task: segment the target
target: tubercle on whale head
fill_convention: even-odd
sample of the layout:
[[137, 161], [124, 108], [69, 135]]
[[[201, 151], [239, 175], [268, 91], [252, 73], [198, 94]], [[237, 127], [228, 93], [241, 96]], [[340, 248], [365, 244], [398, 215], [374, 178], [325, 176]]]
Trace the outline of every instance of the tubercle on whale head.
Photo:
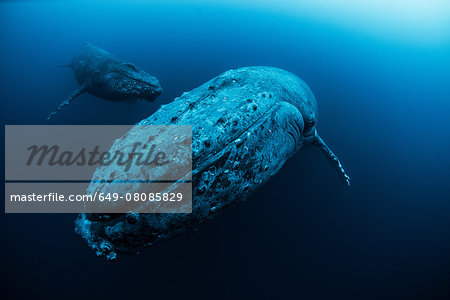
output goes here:
[[96, 251], [98, 256], [104, 256], [108, 261], [112, 262], [117, 260], [117, 254], [114, 250], [114, 248], [111, 243], [110, 243], [107, 241], [103, 241], [96, 246]]
[[[149, 230], [148, 223], [148, 216], [155, 216], [156, 220], [163, 218], [167, 220], [171, 214], [164, 214], [164, 217], [160, 217], [159, 214], [143, 214], [131, 211], [127, 213], [116, 213], [112, 214], [104, 213], [83, 213], [79, 214], [75, 222], [75, 232], [83, 238], [87, 242], [89, 246], [99, 257], [104, 258], [109, 262], [114, 262], [122, 255], [134, 255], [139, 253], [146, 247], [155, 245], [167, 238], [161, 228]], [[167, 223], [160, 225], [164, 228]]]
[[106, 258], [110, 262], [116, 261], [118, 257], [117, 251], [112, 243], [105, 239], [105, 237], [101, 236], [94, 235], [93, 232], [96, 232], [96, 228], [102, 227], [101, 226], [100, 222], [91, 221], [87, 218], [88, 214], [80, 214], [75, 222], [75, 232], [82, 236], [88, 243], [90, 247], [96, 252], [97, 256]]

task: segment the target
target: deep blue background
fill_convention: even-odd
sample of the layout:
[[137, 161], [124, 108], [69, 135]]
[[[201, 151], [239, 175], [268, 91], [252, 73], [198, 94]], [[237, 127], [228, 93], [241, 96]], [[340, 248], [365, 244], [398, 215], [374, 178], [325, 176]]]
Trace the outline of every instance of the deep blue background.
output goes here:
[[154, 103], [138, 102], [133, 104], [107, 101], [85, 94], [61, 111], [49, 124], [132, 124], [150, 115], [161, 105], [228, 69], [254, 65], [266, 65], [284, 68], [302, 77], [315, 93], [319, 107], [319, 132], [340, 158], [352, 179], [352, 187], [344, 187], [324, 158], [315, 149], [304, 149], [291, 159], [271, 181], [252, 195], [246, 203], [230, 210], [213, 222], [205, 225], [197, 233], [177, 238], [134, 257], [122, 257], [113, 265], [97, 257], [73, 230], [74, 215], [0, 215], [0, 249], [2, 293], [16, 298], [38, 296], [66, 298], [138, 298], [159, 299], [163, 297], [228, 298], [256, 296], [260, 298], [289, 297], [324, 299], [346, 298], [421, 299], [446, 298], [450, 293], [450, 39], [433, 40], [396, 37], [347, 27], [277, 11], [229, 5], [174, 4], [38, 1], [0, 4], [0, 111], [3, 124], [47, 124], [45, 116], [78, 86], [71, 71], [53, 67], [68, 62], [87, 40], [159, 77], [165, 91]]

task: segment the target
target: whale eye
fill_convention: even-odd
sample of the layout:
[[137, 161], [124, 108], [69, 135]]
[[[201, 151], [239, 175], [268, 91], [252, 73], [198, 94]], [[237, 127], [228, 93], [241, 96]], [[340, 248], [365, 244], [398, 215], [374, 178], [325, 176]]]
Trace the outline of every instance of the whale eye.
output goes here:
[[136, 72], [138, 72], [138, 71], [135, 65], [129, 63], [125, 63], [124, 65], [129, 68]]

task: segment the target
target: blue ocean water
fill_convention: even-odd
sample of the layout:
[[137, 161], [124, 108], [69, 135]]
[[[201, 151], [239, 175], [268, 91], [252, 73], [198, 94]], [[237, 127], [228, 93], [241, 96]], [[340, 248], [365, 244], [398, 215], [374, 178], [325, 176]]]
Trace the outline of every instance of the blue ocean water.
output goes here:
[[[350, 188], [343, 186], [326, 160], [317, 150], [305, 148], [286, 163], [282, 170], [243, 204], [230, 210], [194, 234], [183, 236], [132, 257], [121, 257], [117, 263], [109, 264], [94, 254], [73, 230], [75, 214], [0, 215], [2, 279], [5, 294], [15, 299], [40, 296], [66, 298], [233, 298], [261, 298], [350, 299], [448, 299], [450, 292], [450, 63], [450, 7], [445, 1], [393, 1], [379, 7], [368, 1], [339, 0], [340, 4], [306, 1], [255, 2], [243, 4], [236, 1], [14, 1], [0, 3], [0, 112], [3, 124], [132, 124], [150, 115], [160, 106], [228, 69], [254, 65], [274, 66], [293, 72], [307, 82], [317, 98], [319, 109], [318, 129], [322, 137], [337, 154], [353, 180]], [[141, 101], [134, 103], [106, 101], [87, 94], [83, 94], [48, 123], [44, 118], [78, 86], [70, 70], [54, 67], [69, 62], [86, 41], [97, 45], [155, 75], [161, 82], [165, 92], [153, 103]]]

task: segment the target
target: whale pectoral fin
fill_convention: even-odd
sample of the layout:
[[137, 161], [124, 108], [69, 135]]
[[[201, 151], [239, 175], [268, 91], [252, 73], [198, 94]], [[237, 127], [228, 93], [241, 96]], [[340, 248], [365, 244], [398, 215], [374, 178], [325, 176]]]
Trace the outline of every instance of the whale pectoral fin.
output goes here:
[[63, 107], [71, 103], [75, 98], [81, 94], [86, 91], [88, 85], [85, 83], [72, 93], [67, 99], [62, 102], [54, 112], [50, 113], [48, 117], [47, 116], [47, 120], [49, 120], [61, 110], [62, 108]]
[[341, 179], [349, 186], [350, 184], [350, 178], [345, 171], [340, 161], [336, 155], [333, 152], [325, 143], [320, 136], [316, 133], [316, 134], [313, 141], [312, 140], [312, 144], [318, 147], [331, 163], [334, 167], [338, 173]]

